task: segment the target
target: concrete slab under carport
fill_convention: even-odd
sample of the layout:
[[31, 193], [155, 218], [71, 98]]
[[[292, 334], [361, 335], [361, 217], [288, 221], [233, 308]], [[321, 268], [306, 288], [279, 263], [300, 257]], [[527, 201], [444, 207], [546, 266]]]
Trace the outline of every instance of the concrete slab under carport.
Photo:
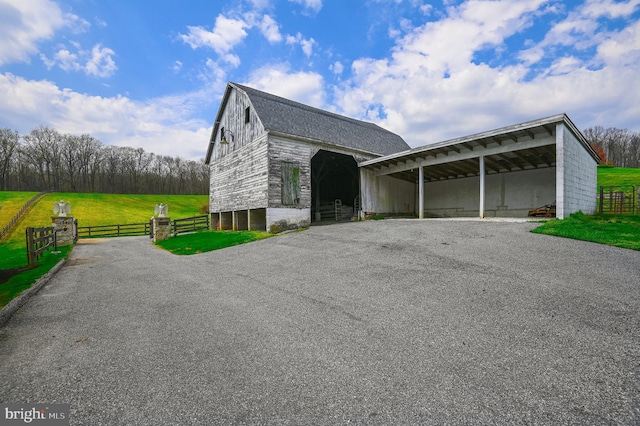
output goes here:
[[432, 216], [526, 216], [529, 210], [548, 204], [556, 204], [557, 217], [562, 218], [578, 210], [588, 213], [595, 213], [597, 165], [600, 159], [565, 113], [549, 117], [421, 147], [360, 163], [362, 210], [366, 212], [386, 214], [406, 214], [407, 206], [412, 206], [417, 217]]

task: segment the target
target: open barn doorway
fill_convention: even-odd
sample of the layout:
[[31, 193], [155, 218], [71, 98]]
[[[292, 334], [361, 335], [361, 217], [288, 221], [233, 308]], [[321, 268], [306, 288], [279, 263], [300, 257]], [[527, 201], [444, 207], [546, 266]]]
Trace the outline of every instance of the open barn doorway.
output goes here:
[[349, 220], [352, 216], [356, 215], [359, 207], [359, 170], [356, 162], [352, 156], [321, 150], [312, 157], [311, 164], [312, 206], [312, 222]]

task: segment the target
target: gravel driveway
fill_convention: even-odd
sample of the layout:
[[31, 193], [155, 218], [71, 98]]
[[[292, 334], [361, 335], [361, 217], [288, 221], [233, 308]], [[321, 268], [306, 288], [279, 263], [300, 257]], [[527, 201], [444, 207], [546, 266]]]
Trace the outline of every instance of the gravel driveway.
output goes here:
[[536, 224], [488, 221], [386, 220], [317, 227], [240, 246], [193, 256], [175, 256], [154, 247], [145, 236], [82, 242], [75, 247], [65, 267], [0, 330], [0, 403], [71, 403], [71, 424], [98, 425], [319, 424], [640, 424], [640, 252], [528, 233]]

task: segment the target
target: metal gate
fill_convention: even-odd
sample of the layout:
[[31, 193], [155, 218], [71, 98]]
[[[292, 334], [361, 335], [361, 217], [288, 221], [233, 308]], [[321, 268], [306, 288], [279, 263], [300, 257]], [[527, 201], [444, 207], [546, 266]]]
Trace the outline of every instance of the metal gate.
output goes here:
[[632, 185], [626, 186], [611, 186], [607, 187], [601, 186], [598, 199], [598, 212], [601, 214], [635, 214], [639, 212], [638, 203], [639, 194], [638, 193], [639, 188]]

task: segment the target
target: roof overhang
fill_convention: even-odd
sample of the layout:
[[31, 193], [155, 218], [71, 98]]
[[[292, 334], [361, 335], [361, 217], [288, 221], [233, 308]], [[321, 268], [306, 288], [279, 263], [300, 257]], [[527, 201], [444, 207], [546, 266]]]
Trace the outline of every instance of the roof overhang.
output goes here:
[[576, 138], [599, 164], [600, 159], [565, 113], [549, 117], [518, 124], [420, 147], [398, 153], [359, 163], [359, 167], [371, 170], [377, 175], [389, 175], [412, 182], [417, 181], [417, 170], [420, 166], [424, 167], [425, 180], [433, 181], [476, 176], [479, 174], [479, 157], [484, 157], [486, 173], [490, 174], [551, 167], [555, 167], [556, 157], [556, 126], [562, 123]]

